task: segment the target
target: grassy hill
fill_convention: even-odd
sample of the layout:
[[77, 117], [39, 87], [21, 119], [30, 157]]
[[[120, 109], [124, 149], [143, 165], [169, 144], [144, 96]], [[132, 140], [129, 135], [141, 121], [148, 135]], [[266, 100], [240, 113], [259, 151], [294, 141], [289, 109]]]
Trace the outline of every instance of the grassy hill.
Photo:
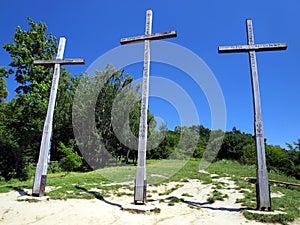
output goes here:
[[[255, 184], [248, 182], [246, 177], [255, 177], [255, 166], [242, 166], [238, 162], [224, 160], [213, 163], [204, 171], [199, 171], [199, 165], [200, 161], [192, 160], [185, 162], [177, 160], [167, 160], [163, 161], [151, 160], [147, 162], [147, 181], [149, 186], [153, 186], [171, 182], [188, 182], [193, 179], [201, 181], [201, 183], [213, 185], [213, 191], [207, 199], [212, 202], [219, 201], [229, 196], [222, 194], [220, 190], [223, 184], [219, 182], [214, 181], [213, 177], [226, 177], [235, 182], [237, 191], [243, 193], [244, 197], [236, 201], [242, 204], [242, 211], [247, 219], [253, 219], [263, 222], [278, 222], [285, 224], [300, 217], [300, 187], [271, 184], [271, 193], [281, 193], [275, 197], [272, 197], [272, 209], [287, 213], [276, 215], [264, 215], [252, 214], [244, 209], [256, 208]], [[113, 195], [119, 196], [126, 195], [133, 196], [133, 187], [132, 183], [135, 175], [135, 166], [129, 165], [106, 168], [95, 171], [83, 173], [75, 173], [77, 172], [49, 174], [47, 177], [47, 186], [46, 195], [51, 199], [67, 199], [71, 198], [88, 199], [98, 198], [103, 199], [108, 196]], [[11, 190], [15, 190], [21, 193], [30, 193], [33, 181], [31, 180], [23, 182], [16, 180], [12, 180], [9, 182], [0, 182], [0, 192], [7, 192]], [[269, 174], [269, 179], [286, 182], [300, 184], [300, 181], [271, 171]], [[169, 193], [179, 188], [180, 185], [166, 191]], [[31, 198], [26, 201], [39, 201]], [[168, 193], [158, 193], [163, 195]], [[151, 194], [147, 197], [151, 199]]]

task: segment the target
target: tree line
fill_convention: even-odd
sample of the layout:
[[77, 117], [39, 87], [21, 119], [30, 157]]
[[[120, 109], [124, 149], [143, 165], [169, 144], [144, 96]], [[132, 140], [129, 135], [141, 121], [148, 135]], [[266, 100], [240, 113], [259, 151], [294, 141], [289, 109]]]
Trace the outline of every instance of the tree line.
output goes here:
[[[62, 67], [57, 96], [51, 144], [51, 162], [48, 172], [67, 171], [85, 171], [110, 165], [125, 163], [136, 163], [140, 112], [140, 84], [133, 84], [133, 78], [123, 70], [108, 65], [105, 71], [97, 71], [91, 75], [84, 74], [72, 75]], [[24, 31], [18, 26], [13, 38], [13, 43], [1, 45], [11, 58], [9, 65], [0, 67], [0, 180], [8, 180], [15, 178], [25, 180], [32, 177], [38, 159], [40, 143], [47, 109], [53, 71], [51, 67], [34, 66], [33, 61], [37, 59], [53, 59], [57, 50], [57, 40], [55, 36], [48, 32], [46, 24], [28, 19], [29, 29]], [[244, 164], [256, 164], [255, 141], [253, 135], [242, 132], [234, 127], [231, 132], [216, 131], [208, 129], [201, 125], [187, 126], [178, 126], [172, 131], [167, 129], [167, 124], [163, 124], [157, 128], [153, 113], [148, 112], [148, 129], [149, 141], [147, 155], [147, 159], [164, 159], [205, 158], [209, 161], [214, 160], [226, 159], [237, 160]], [[266, 145], [267, 165], [269, 170], [275, 170], [300, 179], [300, 138], [297, 143], [287, 144], [287, 150], [278, 146]], [[6, 87], [5, 78], [12, 78], [13, 76], [18, 85], [15, 91], [15, 97], [8, 102], [5, 100], [9, 94]], [[89, 98], [97, 90], [98, 84], [102, 87], [95, 99]], [[85, 111], [93, 105], [95, 110], [92, 117]], [[76, 89], [84, 89], [83, 95], [76, 95]], [[89, 130], [88, 124], [93, 124], [93, 129]], [[77, 120], [76, 127], [73, 120]], [[78, 138], [73, 134], [80, 134]]]

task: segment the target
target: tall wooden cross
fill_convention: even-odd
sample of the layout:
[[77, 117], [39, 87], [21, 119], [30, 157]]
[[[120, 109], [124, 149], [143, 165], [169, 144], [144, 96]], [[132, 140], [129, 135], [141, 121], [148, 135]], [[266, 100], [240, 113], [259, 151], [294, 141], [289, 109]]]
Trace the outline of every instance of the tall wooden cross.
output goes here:
[[136, 174], [135, 186], [134, 193], [134, 204], [146, 204], [146, 186], [147, 188], [146, 179], [146, 160], [147, 138], [147, 122], [148, 100], [149, 92], [148, 88], [149, 84], [150, 58], [150, 40], [156, 40], [177, 37], [177, 31], [172, 31], [160, 33], [152, 34], [152, 11], [147, 9], [146, 16], [146, 24], [145, 35], [132, 37], [128, 38], [122, 38], [120, 42], [122, 45], [125, 44], [140, 42], [144, 41], [144, 62], [143, 69], [142, 90], [141, 109], [141, 113], [139, 129], [138, 157], [138, 164]]
[[254, 44], [254, 37], [252, 23], [251, 19], [246, 20], [247, 31], [248, 45], [230, 46], [222, 46], [218, 48], [219, 53], [227, 53], [244, 52], [248, 52], [249, 56], [252, 86], [253, 97], [254, 115], [254, 128], [256, 144], [257, 168], [256, 175], [257, 177], [256, 188], [257, 210], [266, 210], [264, 209], [272, 210], [271, 205], [270, 190], [268, 180], [268, 174], [266, 166], [265, 148], [263, 127], [261, 111], [260, 95], [258, 79], [258, 74], [256, 58], [256, 52], [264, 51], [287, 50], [287, 43], [261, 44]]
[[83, 64], [85, 63], [84, 59], [63, 59], [64, 52], [66, 40], [64, 37], [61, 37], [59, 43], [58, 49], [57, 56], [55, 60], [36, 60], [32, 63], [35, 65], [41, 65], [48, 66], [54, 65], [54, 71], [51, 88], [46, 119], [44, 125], [42, 139], [41, 141], [39, 157], [37, 165], [36, 170], [32, 192], [32, 195], [37, 196], [43, 196], [45, 191], [46, 183], [46, 177], [50, 155], [51, 140], [52, 130], [52, 124], [55, 104], [58, 85], [59, 81], [60, 71], [60, 65], [65, 64]]

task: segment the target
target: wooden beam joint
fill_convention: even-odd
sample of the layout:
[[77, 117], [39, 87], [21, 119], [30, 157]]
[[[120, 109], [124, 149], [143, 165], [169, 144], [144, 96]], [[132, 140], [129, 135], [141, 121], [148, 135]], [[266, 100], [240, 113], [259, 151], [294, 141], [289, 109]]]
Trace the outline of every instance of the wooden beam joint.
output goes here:
[[133, 43], [142, 42], [146, 40], [157, 40], [170, 38], [177, 37], [177, 31], [170, 31], [168, 32], [164, 32], [147, 35], [135, 36], [136, 37], [123, 38], [120, 40], [120, 44], [124, 45], [125, 44]]

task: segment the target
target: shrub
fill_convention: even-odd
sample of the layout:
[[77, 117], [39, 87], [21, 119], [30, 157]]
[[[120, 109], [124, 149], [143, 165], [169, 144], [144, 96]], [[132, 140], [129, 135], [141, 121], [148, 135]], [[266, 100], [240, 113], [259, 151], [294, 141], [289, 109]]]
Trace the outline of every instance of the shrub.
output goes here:
[[73, 171], [82, 166], [82, 158], [79, 154], [72, 149], [74, 148], [67, 147], [61, 142], [60, 141], [58, 150], [63, 156], [61, 160], [61, 168], [65, 171]]
[[51, 162], [48, 169], [49, 173], [58, 173], [62, 171], [62, 168], [59, 162], [58, 161], [54, 161], [52, 162]]
[[255, 145], [251, 144], [247, 145], [246, 144], [243, 148], [243, 154], [240, 160], [240, 161], [242, 164], [251, 165], [255, 165], [256, 163], [256, 152]]

